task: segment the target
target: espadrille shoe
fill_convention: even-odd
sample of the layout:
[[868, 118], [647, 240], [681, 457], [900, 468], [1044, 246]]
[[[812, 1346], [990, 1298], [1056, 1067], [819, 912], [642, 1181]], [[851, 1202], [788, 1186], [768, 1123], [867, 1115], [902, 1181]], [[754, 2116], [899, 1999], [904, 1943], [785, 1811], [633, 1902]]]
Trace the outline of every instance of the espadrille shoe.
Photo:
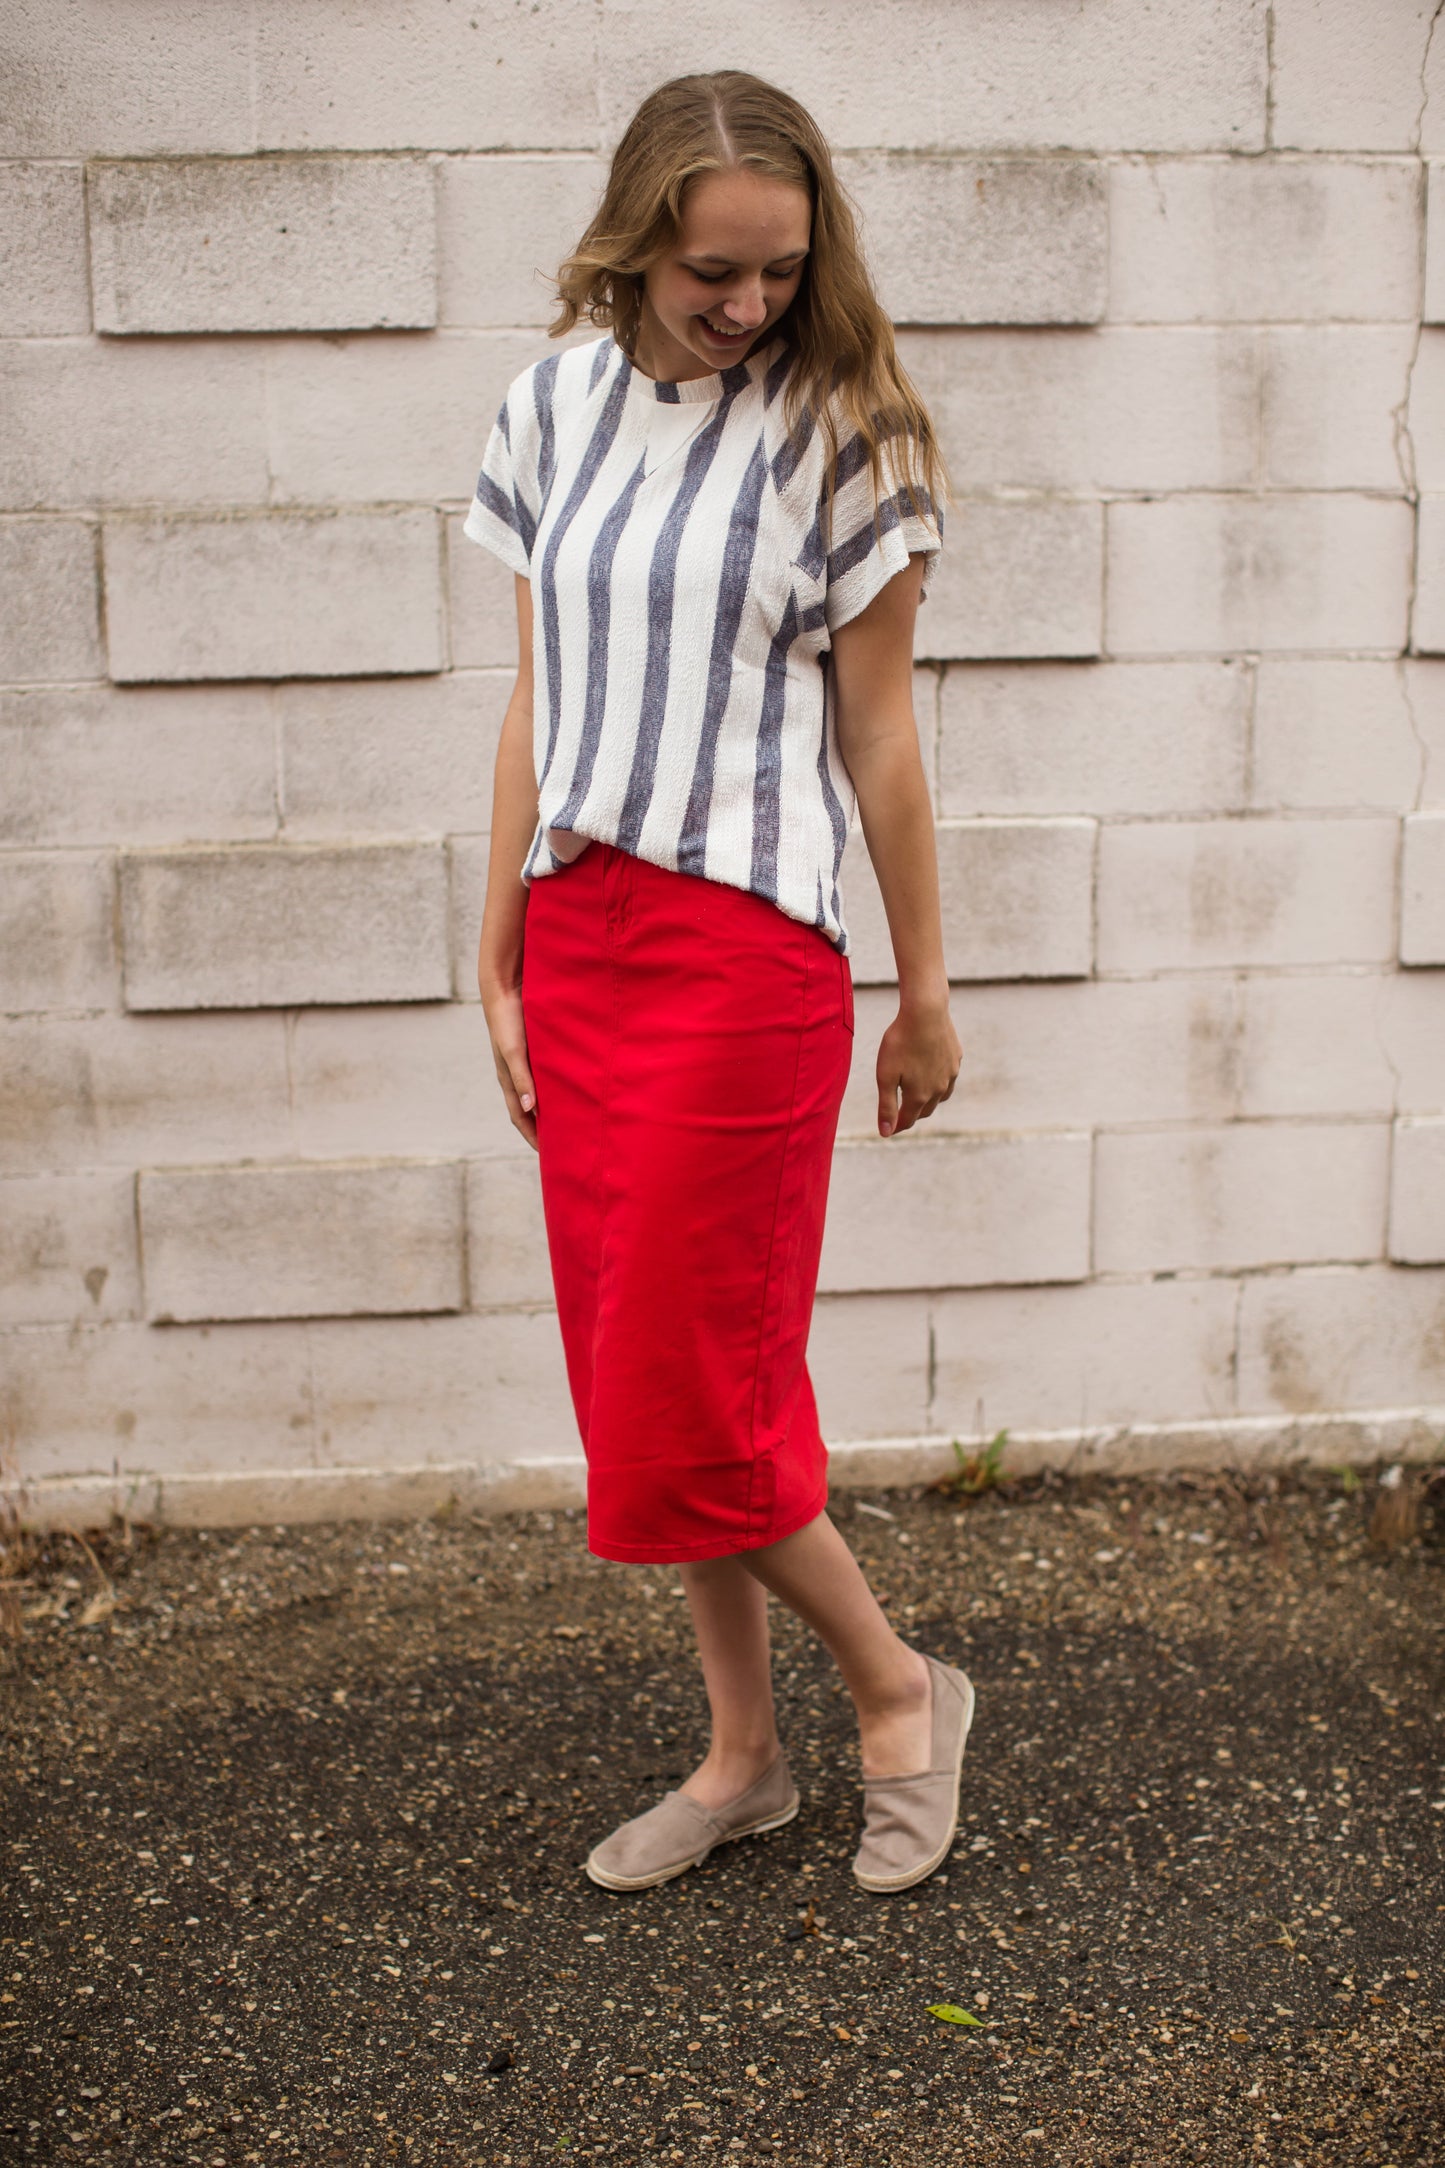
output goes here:
[[627, 1891], [647, 1887], [673, 1877], [702, 1862], [717, 1844], [783, 1826], [796, 1816], [800, 1802], [783, 1751], [751, 1787], [719, 1809], [708, 1810], [685, 1793], [670, 1789], [654, 1807], [625, 1823], [599, 1844], [585, 1861], [585, 1872], [593, 1881], [610, 1890]]
[[852, 1869], [864, 1890], [887, 1894], [910, 1887], [934, 1871], [951, 1850], [957, 1827], [961, 1766], [975, 1705], [974, 1687], [963, 1671], [926, 1655], [932, 1678], [932, 1723], [930, 1765], [922, 1773], [864, 1779], [865, 1829]]

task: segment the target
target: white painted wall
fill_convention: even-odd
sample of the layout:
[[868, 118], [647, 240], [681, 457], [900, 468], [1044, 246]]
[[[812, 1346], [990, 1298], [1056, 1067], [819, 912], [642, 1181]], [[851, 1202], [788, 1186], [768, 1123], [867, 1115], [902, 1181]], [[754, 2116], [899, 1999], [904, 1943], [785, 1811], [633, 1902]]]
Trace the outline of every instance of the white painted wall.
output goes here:
[[1432, 1450], [1445, 1432], [1445, 44], [1427, 0], [1172, 0], [1043, 9], [1033, 0], [695, 5], [669, 0], [195, 6], [40, 0], [10, 34], [0, 164], [0, 1459], [42, 1517], [108, 1508], [218, 1520], [576, 1495], [578, 1469], [530, 1156], [504, 1122], [472, 979], [495, 743], [514, 654], [509, 575], [458, 537], [485, 436], [507, 381], [546, 346], [547, 270], [578, 234], [635, 101], [666, 73], [741, 64], [805, 99], [838, 149], [906, 359], [935, 409], [959, 486], [941, 579], [920, 616], [915, 704], [934, 793], [963, 1073], [953, 1100], [912, 1139], [876, 1141], [871, 1064], [889, 1009], [887, 933], [857, 837], [847, 867], [860, 1022], [812, 1348], [839, 1479], [871, 1480], [948, 1462], [947, 1439], [1010, 1429], [1016, 1464], [1075, 1456], [1111, 1464]]

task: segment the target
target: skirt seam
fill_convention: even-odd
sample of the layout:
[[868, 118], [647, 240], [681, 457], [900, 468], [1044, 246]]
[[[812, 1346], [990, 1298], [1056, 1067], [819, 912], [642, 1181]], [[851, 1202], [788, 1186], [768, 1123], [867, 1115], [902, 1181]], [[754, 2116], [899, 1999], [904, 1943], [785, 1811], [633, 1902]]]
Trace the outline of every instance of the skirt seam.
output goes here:
[[759, 1461], [758, 1438], [758, 1405], [764, 1349], [780, 1291], [775, 1286], [774, 1270], [778, 1246], [778, 1226], [795, 1120], [806, 1024], [810, 975], [810, 961], [806, 943], [802, 945], [803, 976], [796, 1031], [794, 1065], [787, 1117], [784, 1127], [771, 1220], [749, 1416], [750, 1459], [746, 1526], [749, 1537], [755, 1534]]

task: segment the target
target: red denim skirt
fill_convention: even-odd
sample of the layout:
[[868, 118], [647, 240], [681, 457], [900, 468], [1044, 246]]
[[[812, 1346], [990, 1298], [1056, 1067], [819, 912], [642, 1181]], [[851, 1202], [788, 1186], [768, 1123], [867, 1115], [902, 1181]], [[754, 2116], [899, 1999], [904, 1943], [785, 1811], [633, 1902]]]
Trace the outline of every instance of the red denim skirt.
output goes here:
[[569, 1382], [587, 1461], [588, 1545], [596, 1556], [628, 1562], [680, 1562], [726, 1555], [778, 1541], [815, 1518], [827, 1501], [827, 1459], [805, 1357], [821, 1247], [832, 1150], [853, 1044], [850, 966], [826, 936], [750, 892], [656, 865], [594, 841], [569, 866], [530, 883], [525, 927], [522, 1005], [534, 1082], [543, 1207]]

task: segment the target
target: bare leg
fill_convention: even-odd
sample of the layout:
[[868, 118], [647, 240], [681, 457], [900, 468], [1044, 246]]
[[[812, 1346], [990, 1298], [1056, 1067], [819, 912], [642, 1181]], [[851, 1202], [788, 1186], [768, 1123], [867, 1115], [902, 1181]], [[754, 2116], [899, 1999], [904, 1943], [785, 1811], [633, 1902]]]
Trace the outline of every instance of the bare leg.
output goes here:
[[777, 1544], [737, 1554], [737, 1562], [819, 1634], [837, 1661], [858, 1713], [864, 1777], [902, 1775], [928, 1768], [931, 1750], [931, 1678], [924, 1657], [901, 1640], [884, 1615], [847, 1543], [825, 1512]]
[[680, 1565], [679, 1570], [688, 1599], [701, 1657], [712, 1722], [711, 1744], [706, 1758], [680, 1789], [707, 1808], [722, 1806], [750, 1787], [775, 1758], [779, 1750], [773, 1701], [766, 1587], [734, 1555]]

